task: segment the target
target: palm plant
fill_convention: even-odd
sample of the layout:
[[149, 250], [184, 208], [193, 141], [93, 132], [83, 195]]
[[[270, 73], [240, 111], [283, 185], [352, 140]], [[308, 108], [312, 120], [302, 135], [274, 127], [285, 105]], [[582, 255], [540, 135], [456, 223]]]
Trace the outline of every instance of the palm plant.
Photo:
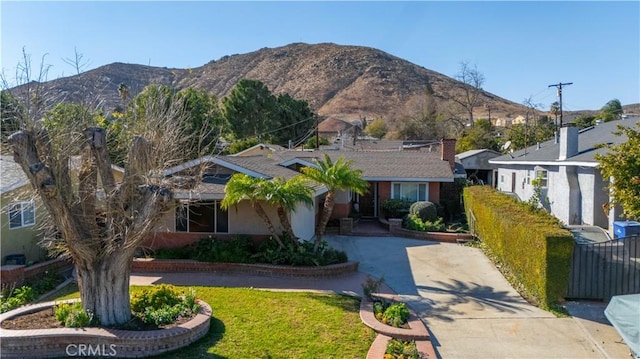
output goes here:
[[220, 204], [223, 209], [227, 209], [232, 206], [237, 206], [241, 201], [248, 200], [253, 208], [264, 223], [280, 247], [285, 248], [277, 233], [273, 224], [260, 202], [265, 200], [263, 188], [266, 187], [265, 183], [269, 181], [265, 179], [252, 177], [241, 173], [235, 173], [226, 184], [225, 189], [225, 197]]
[[318, 248], [320, 244], [335, 203], [335, 197], [336, 191], [340, 190], [344, 191], [349, 190], [359, 194], [364, 194], [368, 189], [369, 184], [362, 177], [362, 171], [358, 169], [351, 169], [352, 161], [347, 161], [343, 156], [337, 159], [334, 163], [326, 153], [323, 159], [316, 159], [316, 163], [318, 167], [305, 167], [301, 169], [302, 173], [308, 178], [327, 187], [328, 191], [325, 200], [324, 205], [319, 224], [316, 229], [315, 247]]
[[294, 246], [298, 244], [289, 219], [289, 215], [295, 208], [298, 203], [302, 203], [308, 206], [313, 206], [313, 190], [302, 176], [298, 176], [286, 181], [282, 178], [274, 178], [273, 180], [261, 182], [259, 191], [266, 202], [275, 206], [277, 211], [278, 217], [284, 229], [292, 241]]

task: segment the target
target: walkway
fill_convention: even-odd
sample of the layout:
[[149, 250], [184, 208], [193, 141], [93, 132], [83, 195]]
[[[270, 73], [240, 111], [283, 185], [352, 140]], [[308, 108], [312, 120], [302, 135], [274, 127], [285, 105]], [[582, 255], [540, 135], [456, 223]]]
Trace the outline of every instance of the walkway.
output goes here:
[[362, 286], [367, 274], [384, 278], [388, 287], [384, 292], [395, 291], [413, 308], [429, 327], [435, 347], [441, 358], [628, 358], [629, 351], [615, 331], [603, 318], [597, 319], [600, 309], [595, 305], [590, 307], [570, 302], [569, 310], [580, 312], [573, 318], [558, 318], [529, 304], [521, 298], [480, 250], [459, 245], [390, 237], [336, 236], [324, 237], [332, 247], [346, 251], [350, 259], [360, 262], [359, 272], [352, 275], [331, 279], [287, 278], [252, 276], [237, 274], [226, 275], [202, 273], [133, 274], [131, 284], [173, 283], [179, 285], [194, 285], [259, 288], [273, 290], [319, 291], [362, 295]]

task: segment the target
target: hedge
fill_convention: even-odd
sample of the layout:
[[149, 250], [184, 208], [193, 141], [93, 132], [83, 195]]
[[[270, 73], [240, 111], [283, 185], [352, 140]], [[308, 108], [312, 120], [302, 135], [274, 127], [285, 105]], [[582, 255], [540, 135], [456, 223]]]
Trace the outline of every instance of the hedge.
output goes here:
[[542, 210], [537, 210], [526, 204], [486, 186], [470, 186], [463, 190], [465, 209], [471, 230], [487, 245], [503, 264], [507, 266], [514, 276], [539, 303], [541, 307], [547, 308], [561, 301], [566, 294], [570, 274], [571, 258], [575, 241], [572, 235], [558, 220]]

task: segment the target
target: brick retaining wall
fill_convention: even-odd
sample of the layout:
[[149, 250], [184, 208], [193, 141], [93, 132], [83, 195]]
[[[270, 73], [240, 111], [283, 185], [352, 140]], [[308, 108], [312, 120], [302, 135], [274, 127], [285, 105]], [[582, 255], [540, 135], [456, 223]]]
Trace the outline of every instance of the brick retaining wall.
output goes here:
[[[0, 333], [2, 358], [52, 358], [74, 356], [83, 356], [81, 350], [89, 356], [121, 357], [125, 358], [142, 357], [156, 355], [177, 349], [189, 345], [207, 334], [209, 330], [212, 311], [208, 304], [200, 301], [201, 308], [199, 313], [190, 321], [173, 328], [147, 331], [135, 331], [95, 328], [68, 328], [21, 330], [11, 330], [0, 328]], [[53, 302], [49, 302], [20, 308], [0, 315], [0, 323], [4, 320], [24, 314], [52, 307]]]
[[29, 266], [19, 265], [5, 265], [0, 267], [0, 280], [3, 287], [10, 286], [20, 286], [27, 282], [43, 277], [47, 271], [60, 273], [71, 269], [74, 266], [68, 261], [59, 258]]
[[138, 258], [133, 261], [132, 272], [221, 272], [225, 273], [232, 272], [256, 275], [279, 276], [327, 278], [336, 277], [357, 271], [358, 267], [358, 262], [349, 262], [325, 266], [310, 266], [302, 267], [261, 264], [227, 263], [217, 263], [201, 262], [193, 260], [180, 260], [148, 259]]

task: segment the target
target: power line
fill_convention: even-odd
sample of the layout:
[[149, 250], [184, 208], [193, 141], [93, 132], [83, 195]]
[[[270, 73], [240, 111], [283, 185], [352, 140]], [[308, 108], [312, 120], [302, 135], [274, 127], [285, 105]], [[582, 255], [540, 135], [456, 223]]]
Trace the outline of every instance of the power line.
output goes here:
[[550, 87], [556, 87], [559, 99], [560, 120], [560, 126], [558, 127], [562, 128], [563, 126], [563, 120], [562, 99], [562, 87], [565, 86], [571, 85], [574, 83], [563, 83], [559, 82], [558, 84], [554, 84], [547, 86]]

